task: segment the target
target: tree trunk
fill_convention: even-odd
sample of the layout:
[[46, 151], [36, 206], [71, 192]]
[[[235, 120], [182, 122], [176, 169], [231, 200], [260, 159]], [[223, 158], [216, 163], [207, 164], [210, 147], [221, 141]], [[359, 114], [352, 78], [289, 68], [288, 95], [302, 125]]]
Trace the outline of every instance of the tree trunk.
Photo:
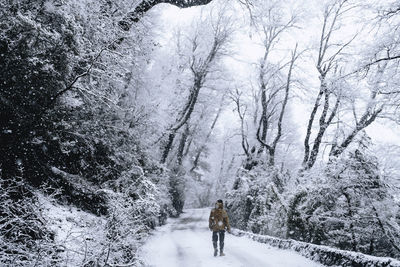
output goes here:
[[187, 122], [185, 128], [185, 129], [183, 133], [179, 144], [177, 156], [177, 165], [180, 166], [182, 165], [183, 158], [183, 154], [184, 150], [188, 135], [189, 135], [189, 126]]
[[201, 80], [197, 79], [195, 79], [195, 83], [191, 91], [187, 104], [186, 104], [184, 109], [180, 118], [178, 119], [176, 124], [170, 128], [170, 132], [166, 146], [164, 148], [160, 162], [161, 163], [165, 163], [171, 149], [172, 145], [173, 142], [177, 132], [190, 118], [196, 104], [199, 93], [202, 86], [202, 84]]
[[321, 87], [318, 95], [316, 99], [311, 113], [308, 122], [306, 134], [304, 142], [305, 152], [304, 150], [303, 166], [306, 166], [307, 163], [309, 158], [310, 150], [309, 140], [310, 140], [312, 130], [312, 126], [319, 106], [320, 105], [320, 101], [324, 93]]
[[330, 105], [329, 100], [330, 93], [328, 92], [325, 84], [321, 84], [321, 90], [325, 96], [324, 101], [324, 105], [319, 121], [319, 128], [316, 138], [315, 136], [313, 147], [310, 154], [308, 158], [303, 166], [303, 170], [307, 170], [313, 167], [316, 161], [318, 155], [322, 140], [327, 129], [335, 116], [339, 106], [340, 100], [340, 96], [336, 96], [336, 100], [335, 105], [332, 110], [327, 120], [326, 119]]
[[266, 87], [264, 83], [262, 83], [261, 90], [261, 98], [262, 108], [261, 123], [262, 127], [261, 140], [265, 142], [267, 134], [268, 126], [267, 112], [268, 106], [266, 94]]
[[281, 137], [282, 133], [282, 123], [289, 97], [290, 85], [293, 67], [296, 59], [297, 43], [296, 46], [292, 54], [292, 57], [289, 68], [285, 90], [285, 94], [280, 113], [277, 125], [277, 133], [274, 140], [270, 150], [269, 151], [270, 157], [269, 161], [271, 166], [275, 166], [275, 154], [277, 145]]
[[236, 109], [240, 120], [241, 134], [241, 145], [243, 150], [247, 157], [249, 157], [249, 146], [245, 132], [244, 125], [246, 109], [243, 111], [242, 112], [241, 99], [241, 94], [237, 88], [236, 89], [236, 95], [232, 97], [232, 98], [236, 105]]
[[[335, 63], [335, 58], [342, 53], [342, 51], [353, 39], [339, 47], [334, 54], [326, 58], [328, 49], [333, 46], [330, 41], [332, 34], [335, 30], [336, 24], [339, 17], [342, 13], [342, 9], [346, 2], [347, 1], [343, 1], [336, 4], [338, 6], [332, 5], [331, 8], [325, 10], [323, 17], [324, 19], [319, 43], [318, 58], [316, 68], [320, 75], [320, 89], [312, 110], [310, 116], [307, 127], [306, 136], [304, 142], [304, 155], [301, 172], [310, 169], [315, 164], [323, 137], [325, 133], [336, 113], [339, 103], [339, 96], [338, 94], [336, 103], [327, 121], [325, 121], [329, 108], [329, 98], [330, 92], [328, 92], [325, 78], [332, 68]], [[321, 99], [325, 94], [325, 100], [323, 109], [320, 117], [319, 130], [314, 140], [314, 145], [310, 153], [310, 139], [312, 132], [312, 128], [316, 114], [319, 108]]]
[[165, 163], [170, 151], [172, 147], [173, 142], [176, 134], [176, 131], [171, 131], [168, 137], [167, 143], [164, 148], [161, 160], [160, 162], [163, 163]]

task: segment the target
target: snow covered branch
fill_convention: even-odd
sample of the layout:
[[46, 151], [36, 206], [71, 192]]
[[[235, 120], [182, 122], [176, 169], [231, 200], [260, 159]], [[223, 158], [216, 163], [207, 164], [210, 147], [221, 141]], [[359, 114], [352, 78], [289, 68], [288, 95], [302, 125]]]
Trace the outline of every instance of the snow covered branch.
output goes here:
[[119, 21], [119, 25], [123, 31], [129, 31], [133, 24], [138, 22], [146, 12], [147, 12], [152, 8], [157, 5], [163, 3], [171, 4], [180, 8], [189, 8], [189, 7], [205, 5], [209, 4], [213, 0], [142, 0], [136, 7], [133, 11], [128, 13], [123, 20]]

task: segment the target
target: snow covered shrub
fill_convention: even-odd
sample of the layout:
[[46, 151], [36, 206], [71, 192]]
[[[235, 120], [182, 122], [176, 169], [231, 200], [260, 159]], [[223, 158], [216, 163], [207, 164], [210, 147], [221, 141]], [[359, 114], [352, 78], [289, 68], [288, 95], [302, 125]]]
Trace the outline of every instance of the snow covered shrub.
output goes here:
[[245, 170], [242, 170], [236, 179], [232, 190], [226, 193], [226, 205], [230, 220], [232, 226], [241, 229], [247, 229], [247, 225], [252, 208], [252, 199], [250, 195], [248, 195], [249, 185], [249, 178]]
[[96, 216], [75, 208], [59, 206], [58, 204], [47, 204], [50, 210], [46, 215], [52, 219], [52, 228], [56, 233], [57, 245], [63, 248], [59, 255], [61, 263], [70, 266], [88, 266], [127, 265], [138, 266], [137, 250], [153, 228], [165, 222], [166, 209], [171, 209], [171, 205], [163, 192], [159, 190], [155, 183], [151, 181], [153, 174], [145, 175], [147, 171], [138, 166], [133, 166], [130, 170], [123, 172], [119, 178], [104, 185], [105, 189], [98, 190], [106, 194], [108, 212], [106, 216]]
[[59, 260], [56, 253], [56, 249], [53, 238], [53, 233], [47, 229], [45, 219], [40, 212], [36, 197], [31, 187], [27, 186], [19, 176], [14, 179], [0, 179], [0, 266], [34, 266], [40, 264], [42, 266], [55, 266]]
[[155, 184], [145, 177], [142, 169], [136, 166], [130, 171], [123, 174], [117, 182], [121, 189], [116, 192], [109, 192], [109, 213], [107, 216], [107, 222], [105, 226], [106, 237], [105, 242], [105, 248], [102, 255], [97, 255], [97, 264], [101, 260], [106, 264], [132, 264], [137, 261], [136, 252], [144, 238], [148, 235], [149, 231], [159, 224], [159, 219], [161, 215], [161, 208], [158, 202], [161, 196]]
[[184, 171], [179, 167], [178, 167], [173, 171], [171, 171], [169, 181], [169, 189], [168, 189], [171, 199], [173, 208], [176, 210], [176, 214], [172, 214], [170, 215], [177, 216], [182, 213], [184, 205], [185, 199], [185, 178]]
[[233, 190], [227, 193], [227, 208], [234, 226], [243, 229], [249, 230], [255, 233], [265, 234], [279, 236], [284, 236], [286, 233], [285, 222], [286, 224], [286, 204], [283, 196], [286, 184], [289, 176], [281, 173], [275, 168], [259, 165], [250, 171], [244, 170], [239, 174], [234, 184]]
[[[96, 216], [84, 210], [68, 205], [60, 205], [57, 201], [45, 196], [41, 196], [44, 217], [48, 219], [49, 228], [55, 233], [55, 242], [58, 248], [57, 255], [61, 266], [99, 266], [125, 264], [135, 266], [139, 266], [136, 251], [150, 231], [156, 226], [164, 223], [168, 212], [173, 209], [166, 189], [168, 181], [163, 169], [149, 159], [144, 157], [145, 168], [134, 165], [128, 170], [124, 171], [118, 179], [108, 181], [102, 185], [103, 189], [98, 189], [97, 194], [103, 194], [107, 200], [107, 215]], [[84, 191], [86, 184], [82, 182]]]
[[400, 256], [398, 244], [400, 236], [399, 218], [395, 216], [399, 212], [399, 207], [390, 194], [380, 172], [377, 159], [369, 153], [367, 149], [358, 148], [340, 158], [332, 160], [326, 168], [325, 172], [316, 177], [309, 174], [305, 177], [313, 182], [302, 188], [293, 196], [290, 206], [291, 213], [288, 222], [289, 237], [317, 244], [331, 245], [343, 249], [356, 251], [379, 256]]
[[385, 182], [379, 168], [378, 160], [370, 153], [367, 148], [360, 148], [350, 152], [344, 159], [339, 159], [328, 166], [328, 171], [327, 175], [336, 186], [336, 201], [334, 209], [337, 219], [343, 223], [338, 227], [328, 227], [329, 234], [338, 246], [349, 249], [379, 256], [400, 256], [400, 249], [397, 245], [400, 240], [400, 229], [399, 225], [400, 221], [396, 216], [399, 211], [399, 207], [394, 200], [393, 196], [388, 191], [389, 186]]

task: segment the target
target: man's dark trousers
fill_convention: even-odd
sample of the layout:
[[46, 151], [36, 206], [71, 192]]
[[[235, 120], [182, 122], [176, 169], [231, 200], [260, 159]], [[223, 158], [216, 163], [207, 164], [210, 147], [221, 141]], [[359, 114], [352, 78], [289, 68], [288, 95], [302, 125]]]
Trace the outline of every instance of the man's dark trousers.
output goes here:
[[222, 231], [213, 231], [212, 238], [214, 249], [217, 249], [218, 238], [219, 239], [220, 247], [220, 252], [222, 252], [224, 247], [224, 244], [225, 230], [220, 230]]

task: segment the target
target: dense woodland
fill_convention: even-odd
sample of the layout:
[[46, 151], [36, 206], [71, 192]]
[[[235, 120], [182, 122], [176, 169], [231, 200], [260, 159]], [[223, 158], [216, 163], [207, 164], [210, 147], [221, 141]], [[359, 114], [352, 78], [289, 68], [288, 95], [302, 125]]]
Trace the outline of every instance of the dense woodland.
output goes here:
[[[400, 139], [399, 134], [400, 108], [400, 2], [396, 0], [381, 1], [333, 0], [319, 1], [207, 0], [0, 0], [0, 266], [55, 266], [65, 264], [67, 255], [77, 254], [75, 263], [84, 266], [117, 266], [121, 264], [141, 264], [136, 251], [149, 232], [170, 217], [178, 217], [185, 207], [208, 207], [218, 198], [225, 199], [232, 226], [240, 229], [282, 238], [287, 238], [380, 256], [400, 258]], [[51, 227], [41, 204], [42, 198], [51, 199], [58, 205], [67, 206], [92, 215], [99, 220], [96, 238], [77, 245], [82, 254], [68, 250]]]

